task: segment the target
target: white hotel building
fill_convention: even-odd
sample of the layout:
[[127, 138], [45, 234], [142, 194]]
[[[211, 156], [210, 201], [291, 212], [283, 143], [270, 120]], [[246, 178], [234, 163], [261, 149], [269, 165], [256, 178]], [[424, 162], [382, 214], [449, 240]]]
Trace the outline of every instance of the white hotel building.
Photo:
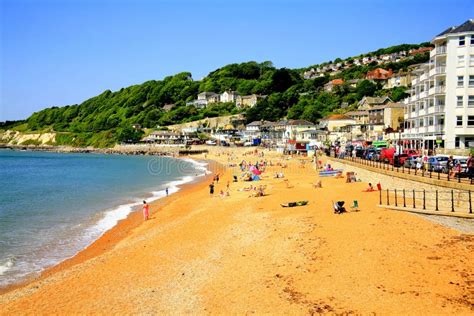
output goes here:
[[403, 137], [408, 147], [415, 148], [432, 149], [436, 147], [450, 150], [474, 147], [474, 20], [470, 19], [459, 27], [452, 27], [438, 35], [431, 42], [436, 46], [430, 53], [430, 61], [421, 65], [415, 70], [412, 85], [411, 96], [404, 101], [405, 107], [405, 126]]

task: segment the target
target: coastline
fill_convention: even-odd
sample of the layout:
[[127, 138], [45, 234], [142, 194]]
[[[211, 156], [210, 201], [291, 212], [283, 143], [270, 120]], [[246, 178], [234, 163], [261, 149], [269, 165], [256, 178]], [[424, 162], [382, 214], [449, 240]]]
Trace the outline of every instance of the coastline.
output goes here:
[[[111, 228], [105, 231], [100, 237], [84, 248], [80, 250], [71, 257], [65, 259], [57, 264], [46, 268], [37, 275], [33, 275], [19, 281], [0, 288], [0, 295], [25, 287], [32, 283], [46, 279], [54, 274], [96, 257], [112, 249], [118, 243], [125, 238], [135, 229], [144, 223], [142, 213], [140, 209], [133, 210], [123, 219], [118, 220], [116, 224]], [[183, 197], [193, 191], [201, 189], [205, 186], [212, 174], [210, 166], [216, 162], [209, 160], [204, 160], [188, 157], [190, 156], [172, 157], [176, 159], [192, 160], [194, 164], [206, 163], [205, 174], [194, 177], [191, 181], [176, 185], [178, 191], [166, 196], [155, 199], [149, 203], [150, 207], [151, 218], [153, 218], [153, 214], [165, 205]]]
[[[322, 178], [322, 188], [314, 188], [313, 183], [321, 178], [306, 157], [283, 157], [275, 152], [265, 151], [265, 158], [274, 162], [257, 182], [232, 182], [232, 176], [241, 172], [229, 166], [216, 186], [215, 195], [211, 197], [204, 181], [171, 200], [152, 213], [152, 218], [132, 229], [110, 249], [82, 262], [56, 272], [42, 279], [0, 296], [1, 315], [26, 314], [288, 314], [294, 315], [327, 313], [336, 314], [467, 314], [472, 311], [472, 272], [466, 263], [471, 262], [474, 237], [431, 222], [412, 214], [382, 210], [377, 207], [379, 194], [363, 192], [366, 182], [349, 183], [337, 178]], [[218, 148], [207, 157], [223, 165], [239, 163], [243, 159], [254, 162], [263, 158], [250, 151]], [[338, 215], [332, 212], [332, 201], [345, 200], [349, 213]], [[244, 189], [250, 185], [266, 185], [264, 197], [250, 197], [252, 192]], [[308, 205], [286, 209], [280, 204], [307, 199]], [[225, 188], [230, 181], [230, 196], [220, 197], [217, 193]], [[360, 210], [354, 211], [348, 208], [353, 200], [359, 200]], [[274, 172], [284, 172], [284, 178], [273, 178]]]

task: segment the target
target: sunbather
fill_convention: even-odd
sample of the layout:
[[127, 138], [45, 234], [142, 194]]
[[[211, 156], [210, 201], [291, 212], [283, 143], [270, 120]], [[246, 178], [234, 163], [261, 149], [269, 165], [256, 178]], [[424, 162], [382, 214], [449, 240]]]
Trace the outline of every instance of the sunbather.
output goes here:
[[370, 192], [375, 191], [372, 184], [370, 183], [369, 182], [369, 187], [362, 191], [365, 192]]

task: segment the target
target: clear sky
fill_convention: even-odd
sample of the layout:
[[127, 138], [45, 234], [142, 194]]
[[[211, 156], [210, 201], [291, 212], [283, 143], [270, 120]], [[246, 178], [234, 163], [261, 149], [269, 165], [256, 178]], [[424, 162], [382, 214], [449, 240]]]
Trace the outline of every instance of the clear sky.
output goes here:
[[200, 79], [211, 71], [226, 64], [251, 60], [260, 61], [270, 60], [278, 67], [303, 67], [341, 57], [347, 57], [397, 44], [429, 41], [435, 35], [450, 26], [460, 24], [474, 17], [474, 0], [468, 0], [402, 0], [398, 1], [354, 0], [228, 0], [50, 0], [0, 0], [1, 45], [0, 50], [0, 121], [25, 118], [35, 111], [48, 107], [79, 103], [108, 89], [114, 91], [120, 88], [184, 71], [192, 72], [194, 79]]

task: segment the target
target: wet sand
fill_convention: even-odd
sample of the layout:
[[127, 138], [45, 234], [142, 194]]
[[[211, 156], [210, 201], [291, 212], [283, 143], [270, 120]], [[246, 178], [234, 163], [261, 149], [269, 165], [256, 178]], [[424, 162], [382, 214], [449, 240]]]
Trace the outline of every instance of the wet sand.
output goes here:
[[[193, 185], [151, 207], [152, 219], [143, 223], [140, 213], [135, 214], [105, 235], [94, 246], [35, 281], [0, 296], [0, 314], [76, 314], [80, 313], [197, 314], [304, 314], [325, 313], [442, 314], [472, 314], [474, 299], [474, 235], [465, 234], [408, 213], [396, 212], [377, 208], [378, 194], [361, 192], [367, 185], [363, 183], [345, 183], [345, 179], [322, 178], [323, 188], [317, 189], [311, 185], [318, 180], [317, 173], [309, 163], [302, 167], [298, 159], [287, 160], [288, 168], [269, 167], [259, 182], [230, 182], [230, 197], [221, 198], [216, 195], [231, 179], [234, 167], [223, 173], [213, 198], [209, 195], [208, 181]], [[353, 200], [358, 200], [361, 209], [336, 216], [332, 210], [332, 201], [345, 200], [349, 210]], [[267, 185], [264, 197], [249, 197], [249, 192], [238, 190], [250, 185]], [[284, 209], [280, 203], [308, 199], [309, 205]], [[241, 156], [242, 150], [234, 150], [234, 161], [261, 159], [254, 156]], [[226, 164], [230, 161], [227, 155], [209, 154], [207, 158]], [[283, 171], [286, 179], [272, 179], [275, 171]], [[276, 162], [279, 155], [266, 152], [266, 159]]]

